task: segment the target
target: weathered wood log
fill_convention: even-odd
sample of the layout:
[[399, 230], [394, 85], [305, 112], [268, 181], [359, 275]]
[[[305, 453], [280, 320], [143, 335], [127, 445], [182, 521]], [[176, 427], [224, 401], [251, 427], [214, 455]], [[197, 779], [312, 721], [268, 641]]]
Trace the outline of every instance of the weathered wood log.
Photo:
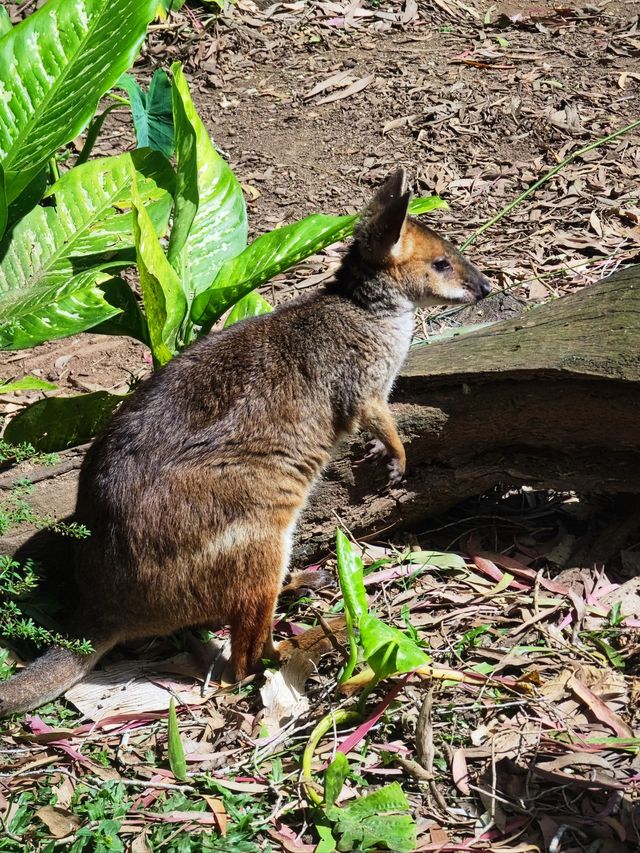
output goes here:
[[411, 353], [397, 384], [393, 407], [408, 454], [407, 478], [402, 488], [386, 494], [382, 490], [386, 473], [352, 464], [362, 454], [363, 438], [355, 438], [336, 459], [310, 502], [299, 531], [298, 554], [310, 558], [321, 552], [331, 538], [338, 518], [357, 535], [384, 534], [398, 528], [418, 525], [429, 515], [443, 511], [459, 501], [500, 484], [594, 493], [640, 493], [640, 267], [633, 267], [577, 293], [533, 309], [523, 315], [443, 343], [418, 346]]
[[[570, 296], [533, 309], [523, 315], [442, 343], [419, 346], [412, 351], [396, 386], [393, 407], [408, 454], [407, 482], [391, 493], [385, 492], [386, 466], [358, 465], [367, 436], [359, 436], [344, 445], [318, 486], [304, 514], [298, 534], [297, 557], [300, 562], [327, 551], [339, 520], [357, 535], [375, 535], [418, 525], [428, 516], [497, 485], [512, 486], [525, 485], [578, 492], [637, 494], [640, 488], [640, 267], [634, 267]], [[39, 510], [62, 517], [73, 510], [77, 472], [66, 470], [58, 482], [48, 479], [39, 485], [35, 495]], [[25, 538], [22, 534], [0, 543], [0, 549], [12, 548]]]

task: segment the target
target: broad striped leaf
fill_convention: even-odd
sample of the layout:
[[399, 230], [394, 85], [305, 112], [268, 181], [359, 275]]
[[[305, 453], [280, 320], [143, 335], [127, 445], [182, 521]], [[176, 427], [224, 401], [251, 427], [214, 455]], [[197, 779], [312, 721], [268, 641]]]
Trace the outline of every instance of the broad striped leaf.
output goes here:
[[246, 247], [248, 228], [245, 202], [239, 183], [227, 163], [216, 150], [195, 108], [180, 63], [172, 65], [173, 83], [173, 102], [178, 168], [176, 199], [176, 210], [169, 248], [169, 260], [180, 275], [185, 293], [191, 299], [210, 285], [223, 262], [241, 252]]
[[8, 220], [8, 205], [6, 193], [4, 170], [0, 162], [0, 239], [4, 234]]
[[8, 201], [13, 200], [46, 160], [60, 147], [76, 137], [93, 116], [99, 99], [132, 64], [157, 6], [157, 0], [49, 0], [44, 6], [7, 32], [0, 40], [0, 157], [6, 173]]
[[136, 250], [136, 255], [150, 344], [154, 360], [160, 365], [167, 363], [177, 351], [177, 336], [187, 313], [187, 304], [180, 279], [168, 261], [156, 234], [152, 223], [137, 189], [137, 181], [134, 176], [132, 199], [134, 215], [133, 228]]
[[[120, 310], [107, 302], [99, 285], [101, 280], [108, 278], [105, 274], [91, 270], [44, 287], [22, 290], [16, 289], [0, 294], [0, 349], [15, 350], [29, 348], [44, 342], [61, 338], [83, 331], [118, 314]], [[48, 223], [46, 218], [41, 221], [41, 229], [47, 229]], [[41, 212], [49, 209], [37, 208]]]
[[9, 32], [13, 26], [9, 14], [4, 6], [0, 6], [0, 37]]
[[55, 207], [35, 207], [6, 234], [0, 248], [0, 348], [15, 349], [30, 347], [47, 340], [64, 337], [88, 329], [120, 312], [106, 302], [98, 283], [109, 278], [100, 272], [101, 267], [123, 267], [131, 258], [112, 253], [117, 249], [133, 251], [131, 200], [131, 170], [134, 166], [141, 173], [139, 190], [156, 229], [160, 232], [165, 230], [170, 208], [173, 171], [165, 158], [157, 152], [139, 150], [128, 154], [91, 161], [66, 173], [49, 191], [55, 202]]
[[235, 323], [248, 318], [256, 317], [269, 312], [273, 311], [273, 306], [256, 291], [252, 291], [237, 302], [229, 313], [224, 324], [224, 329]]

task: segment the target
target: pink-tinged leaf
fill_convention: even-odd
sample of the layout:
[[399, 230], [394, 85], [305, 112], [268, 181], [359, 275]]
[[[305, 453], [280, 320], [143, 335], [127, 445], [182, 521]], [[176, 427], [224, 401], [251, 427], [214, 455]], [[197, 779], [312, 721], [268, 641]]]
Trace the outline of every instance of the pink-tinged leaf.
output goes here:
[[[499, 583], [503, 578], [504, 574], [492, 560], [476, 555], [472, 555], [472, 559], [477, 569], [484, 574]], [[514, 589], [524, 590], [529, 588], [529, 586], [513, 579], [508, 586]]]
[[388, 693], [378, 704], [369, 718], [357, 727], [355, 731], [341, 742], [337, 749], [346, 755], [364, 738], [369, 731], [379, 720], [388, 706], [404, 687], [410, 675], [410, 673]]
[[598, 582], [595, 589], [586, 597], [586, 603], [590, 605], [594, 605], [603, 597], [612, 592], [620, 587], [620, 584], [610, 583], [600, 586]]
[[[475, 563], [478, 557], [492, 562], [503, 569], [508, 571], [516, 576], [534, 583], [539, 573], [525, 566], [520, 562], [511, 557], [505, 555], [482, 551], [472, 555]], [[566, 585], [541, 577], [539, 581], [541, 587], [549, 591], [559, 594], [569, 596], [570, 590]]]
[[451, 767], [452, 776], [454, 783], [460, 792], [468, 797], [471, 793], [468, 783], [469, 777], [464, 750], [463, 748], [458, 748], [453, 752]]
[[283, 849], [289, 853], [312, 853], [317, 848], [315, 844], [306, 844], [300, 841], [298, 836], [291, 828], [281, 823], [277, 823], [277, 829], [267, 829], [268, 834], [281, 845]]
[[145, 819], [153, 822], [164, 823], [175, 823], [194, 824], [213, 826], [217, 826], [217, 821], [215, 815], [207, 812], [187, 811], [179, 811], [177, 810], [163, 813], [147, 812], [143, 813]]
[[[69, 756], [70, 758], [88, 768], [96, 768], [97, 764], [83, 755], [71, 745], [67, 738], [60, 738], [60, 730], [54, 729], [46, 724], [38, 716], [26, 717], [26, 722], [30, 729], [40, 737], [36, 738], [39, 742], [41, 739], [50, 746], [60, 750]], [[75, 738], [75, 730], [71, 733]]]
[[567, 683], [568, 686], [578, 698], [589, 708], [599, 721], [610, 727], [619, 737], [625, 738], [634, 736], [634, 731], [595, 694], [587, 686], [574, 676], [571, 676]]

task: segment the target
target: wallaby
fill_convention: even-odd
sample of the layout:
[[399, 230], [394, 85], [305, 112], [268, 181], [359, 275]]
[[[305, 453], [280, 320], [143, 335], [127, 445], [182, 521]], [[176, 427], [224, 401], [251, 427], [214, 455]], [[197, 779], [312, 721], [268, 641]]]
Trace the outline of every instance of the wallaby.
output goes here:
[[476, 302], [490, 291], [488, 280], [447, 241], [407, 213], [410, 197], [402, 168], [386, 180], [364, 212], [338, 273], [323, 289], [280, 305], [273, 312], [207, 335], [149, 378], [121, 407], [88, 452], [81, 470], [75, 519], [90, 528], [91, 535], [75, 547], [76, 608], [68, 633], [90, 639], [95, 652], [85, 657], [55, 646], [0, 687], [0, 715], [28, 710], [54, 699], [92, 669], [101, 656], [120, 641], [170, 633], [185, 627], [229, 624], [231, 632], [231, 661], [237, 680], [256, 670], [262, 658], [278, 659], [271, 637], [275, 604], [288, 566], [296, 522], [312, 486], [341, 437], [362, 427], [373, 435], [368, 456], [387, 458], [390, 486], [400, 483], [405, 469], [405, 452], [386, 401], [411, 341], [415, 306]]

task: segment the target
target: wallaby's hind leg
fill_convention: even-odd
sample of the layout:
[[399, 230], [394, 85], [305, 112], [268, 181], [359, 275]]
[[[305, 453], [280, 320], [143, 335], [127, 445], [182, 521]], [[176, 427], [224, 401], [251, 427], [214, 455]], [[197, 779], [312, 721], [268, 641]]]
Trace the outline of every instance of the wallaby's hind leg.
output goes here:
[[273, 644], [271, 633], [276, 605], [289, 560], [290, 546], [290, 531], [283, 533], [274, 532], [273, 540], [258, 542], [249, 545], [237, 568], [237, 589], [233, 591], [234, 611], [230, 616], [231, 636], [231, 660], [236, 680], [240, 680], [258, 669], [262, 658], [278, 659], [278, 654]]
[[277, 653], [272, 640], [272, 629], [275, 607], [280, 587], [272, 586], [268, 588], [254, 588], [232, 620], [231, 625], [231, 660], [235, 678], [240, 680], [257, 670], [263, 657], [277, 659]]

